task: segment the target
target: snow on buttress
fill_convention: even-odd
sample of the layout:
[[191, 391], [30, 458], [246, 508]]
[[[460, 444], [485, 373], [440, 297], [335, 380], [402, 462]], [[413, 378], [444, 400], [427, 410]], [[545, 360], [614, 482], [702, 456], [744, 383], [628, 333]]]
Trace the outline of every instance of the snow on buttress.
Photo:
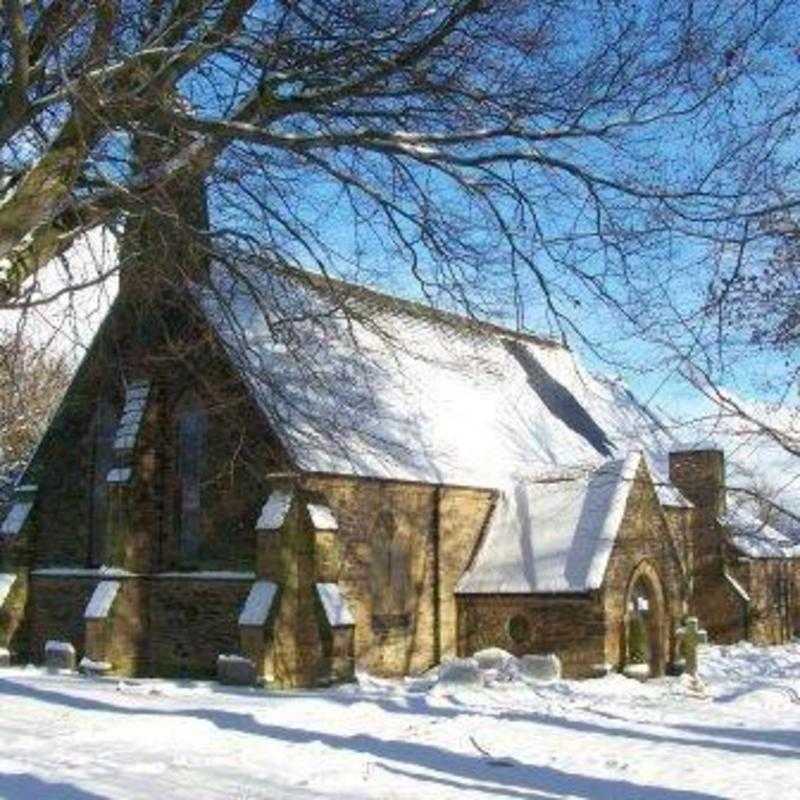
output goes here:
[[264, 625], [269, 615], [277, 590], [277, 584], [264, 580], [259, 580], [254, 583], [250, 590], [243, 609], [239, 618], [239, 624], [247, 626], [260, 626]]
[[353, 616], [337, 584], [333, 583], [316, 583], [316, 589], [328, 621], [331, 627], [338, 627], [354, 625], [355, 621]]
[[282, 490], [276, 490], [271, 493], [263, 507], [256, 525], [256, 529], [264, 531], [278, 530], [283, 524], [290, 509], [293, 497], [293, 492]]
[[307, 509], [313, 525], [316, 530], [338, 530], [338, 524], [335, 516], [332, 510], [326, 505], [315, 503], [307, 503]]
[[[570, 351], [554, 342], [473, 321], [293, 269], [237, 266], [242, 279], [221, 268], [213, 270], [212, 288], [197, 289], [201, 307], [299, 470], [495, 489], [502, 491], [495, 528], [519, 550], [521, 541], [535, 542], [555, 517], [577, 513], [572, 506], [587, 508], [585, 480], [564, 488], [560, 506], [537, 481], [544, 476], [578, 468], [584, 472], [624, 459], [632, 449], [665, 454], [673, 443], [657, 419], [637, 402], [621, 382], [590, 375]], [[545, 591], [576, 589], [582, 581], [596, 579], [588, 554], [579, 562], [576, 556], [557, 567], [537, 565], [540, 574], [510, 581]], [[565, 548], [540, 542], [524, 563], [542, 557], [567, 559]], [[575, 545], [587, 551], [602, 540], [591, 538]], [[588, 531], [588, 523], [574, 528], [581, 535]]]
[[0, 528], [0, 536], [11, 537], [18, 535], [21, 531], [33, 506], [33, 501], [18, 502], [14, 503], [2, 524]]
[[112, 606], [120, 588], [120, 581], [101, 581], [95, 589], [84, 612], [84, 618], [92, 620], [97, 619], [106, 619], [110, 612]]

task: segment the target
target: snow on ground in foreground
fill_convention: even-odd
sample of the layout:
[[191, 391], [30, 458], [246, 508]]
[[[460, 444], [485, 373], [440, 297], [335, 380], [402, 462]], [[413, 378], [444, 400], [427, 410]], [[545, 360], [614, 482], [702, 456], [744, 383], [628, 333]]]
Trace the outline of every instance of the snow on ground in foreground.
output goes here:
[[0, 798], [78, 800], [105, 798], [228, 798], [259, 800], [282, 798], [452, 798], [699, 800], [734, 798], [800, 797], [800, 645], [764, 649], [749, 646], [703, 648], [704, 692], [697, 693], [682, 679], [665, 679], [643, 684], [618, 676], [583, 682], [557, 681], [532, 687], [517, 683], [430, 690], [431, 680], [396, 682], [364, 678], [359, 685], [319, 691], [269, 693], [225, 688], [209, 683], [92, 679], [48, 674], [34, 668], [0, 670]]

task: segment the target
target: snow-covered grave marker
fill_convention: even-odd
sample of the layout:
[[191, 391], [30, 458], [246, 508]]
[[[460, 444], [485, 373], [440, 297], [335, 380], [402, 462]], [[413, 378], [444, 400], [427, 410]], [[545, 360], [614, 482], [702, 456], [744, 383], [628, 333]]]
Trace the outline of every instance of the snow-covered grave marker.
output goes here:
[[75, 671], [76, 667], [76, 654], [74, 646], [71, 643], [51, 640], [46, 642], [45, 647], [45, 664], [47, 669], [51, 671], [59, 671], [64, 670], [71, 671]]
[[217, 660], [217, 677], [220, 683], [225, 685], [242, 686], [254, 686], [257, 680], [256, 669], [254, 662], [244, 656], [220, 654]]
[[678, 628], [676, 632], [678, 648], [682, 653], [686, 663], [686, 672], [693, 678], [697, 678], [698, 669], [697, 648], [699, 644], [706, 644], [708, 640], [707, 633], [704, 629], [700, 629], [697, 617], [688, 617], [683, 626]]

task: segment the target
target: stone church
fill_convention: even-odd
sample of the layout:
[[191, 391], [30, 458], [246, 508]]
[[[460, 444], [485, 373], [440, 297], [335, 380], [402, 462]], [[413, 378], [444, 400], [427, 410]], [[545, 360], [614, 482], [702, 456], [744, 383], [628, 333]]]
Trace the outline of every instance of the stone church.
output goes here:
[[[682, 450], [619, 381], [593, 376], [560, 344], [268, 262], [188, 268], [179, 289], [142, 265], [121, 271], [119, 295], [72, 382], [18, 489], [0, 536], [0, 643], [17, 659], [41, 660], [46, 641], [70, 642], [93, 669], [127, 675], [212, 676], [220, 654], [241, 654], [253, 662], [261, 678], [289, 687], [349, 679], [358, 668], [389, 677], [420, 672], [448, 658], [496, 645], [518, 654], [556, 652], [568, 677], [594, 676], [644, 658], [655, 676], [678, 664], [675, 631], [687, 613], [697, 614], [714, 639], [780, 642], [793, 635], [800, 594], [793, 547], [777, 533], [727, 506], [722, 453]], [[633, 625], [645, 635], [633, 654]]]

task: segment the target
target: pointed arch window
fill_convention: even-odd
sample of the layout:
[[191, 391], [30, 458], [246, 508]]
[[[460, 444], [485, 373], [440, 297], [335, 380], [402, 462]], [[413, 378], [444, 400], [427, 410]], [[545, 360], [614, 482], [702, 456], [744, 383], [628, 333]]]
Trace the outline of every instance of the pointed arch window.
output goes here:
[[107, 477], [114, 464], [114, 441], [117, 423], [117, 416], [114, 406], [106, 399], [99, 399], [91, 426], [92, 451], [91, 449], [92, 479], [90, 503], [90, 528], [88, 562], [92, 567], [102, 566], [107, 560], [108, 506], [108, 490]]
[[180, 559], [184, 563], [191, 562], [196, 559], [202, 539], [202, 489], [206, 466], [208, 427], [208, 415], [204, 404], [196, 393], [189, 392], [181, 399], [176, 412], [177, 466], [177, 519]]

